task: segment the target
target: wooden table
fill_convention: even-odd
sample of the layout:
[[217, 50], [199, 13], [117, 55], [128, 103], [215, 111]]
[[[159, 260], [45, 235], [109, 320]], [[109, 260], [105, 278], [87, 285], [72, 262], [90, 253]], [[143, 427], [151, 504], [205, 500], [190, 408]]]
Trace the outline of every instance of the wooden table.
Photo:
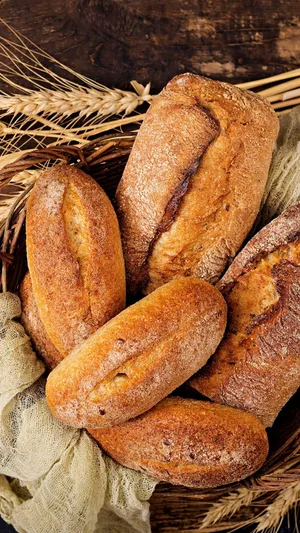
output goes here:
[[176, 74], [188, 71], [235, 83], [265, 77], [298, 67], [300, 63], [300, 2], [295, 0], [91, 0], [0, 0], [0, 16], [45, 50], [70, 67], [108, 86], [127, 88], [130, 80], [135, 79], [142, 83], [151, 82], [154, 91], [160, 90], [169, 79]]
[[[188, 71], [235, 83], [265, 77], [298, 67], [300, 63], [300, 2], [296, 0], [209, 0], [205, 1], [193, 0], [80, 0], [0, 0], [0, 16], [53, 56], [73, 69], [110, 87], [127, 88], [131, 80], [135, 79], [144, 84], [151, 80], [153, 93], [159, 91], [170, 78], [176, 74]], [[164, 525], [168, 516], [171, 527], [174, 511], [178, 520], [178, 511], [166, 508], [163, 522], [153, 516], [154, 532], [166, 531]], [[195, 531], [195, 516], [191, 523], [176, 527], [171, 531]], [[0, 532], [13, 531], [11, 527], [6, 529], [4, 523], [0, 521]], [[0, 31], [6, 33], [2, 25]]]

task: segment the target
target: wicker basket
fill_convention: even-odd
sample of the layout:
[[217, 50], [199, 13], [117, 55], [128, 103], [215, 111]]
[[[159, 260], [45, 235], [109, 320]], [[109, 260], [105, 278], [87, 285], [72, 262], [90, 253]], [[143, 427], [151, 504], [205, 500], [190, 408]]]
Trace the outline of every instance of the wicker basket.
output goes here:
[[[270, 442], [270, 453], [267, 461], [260, 471], [243, 482], [211, 490], [199, 490], [176, 487], [163, 483], [159, 485], [152, 498], [151, 512], [153, 532], [204, 532], [227, 531], [253, 523], [261, 531], [280, 523], [290, 503], [296, 503], [299, 497], [300, 449], [300, 429], [299, 396], [295, 396], [283, 410], [269, 434]], [[10, 182], [16, 174], [33, 169], [39, 170], [42, 164], [55, 164], [64, 161], [81, 167], [94, 178], [112, 199], [135, 138], [135, 133], [129, 131], [126, 133], [102, 136], [87, 144], [81, 149], [67, 145], [32, 151], [16, 161], [2, 169], [0, 179], [3, 194], [9, 194], [12, 186]], [[1, 235], [1, 250], [0, 254], [2, 262], [1, 290], [17, 292], [21, 280], [27, 270], [24, 226], [26, 201], [33, 185], [32, 183], [18, 195], [0, 229]]]

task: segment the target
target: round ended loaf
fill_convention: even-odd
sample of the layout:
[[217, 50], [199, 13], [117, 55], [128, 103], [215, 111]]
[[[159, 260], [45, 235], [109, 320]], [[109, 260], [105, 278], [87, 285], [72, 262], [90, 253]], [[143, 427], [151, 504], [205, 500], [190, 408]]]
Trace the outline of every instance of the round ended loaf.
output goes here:
[[198, 488], [208, 488], [239, 481], [257, 471], [264, 462], [268, 452], [268, 441], [266, 432], [262, 424], [254, 415], [232, 408], [202, 401], [173, 397], [169, 397], [144, 414], [119, 426], [89, 431], [105, 451], [118, 462], [125, 466], [144, 472], [163, 481]]
[[51, 341], [62, 356], [66, 356], [76, 346], [125, 307], [126, 292], [124, 263], [118, 221], [110, 200], [95, 180], [77, 168], [67, 165], [59, 165], [42, 173], [35, 185], [27, 203], [26, 232], [26, 242], [28, 263], [34, 296], [40, 318]]
[[194, 278], [188, 278], [169, 283], [126, 309], [103, 326], [79, 346], [52, 371], [48, 378], [46, 389], [47, 402], [54, 415], [63, 422], [76, 427], [102, 427], [121, 423], [148, 410], [184, 382], [197, 370], [204, 365], [216, 349], [223, 336], [226, 324], [226, 304], [220, 292], [208, 283]]

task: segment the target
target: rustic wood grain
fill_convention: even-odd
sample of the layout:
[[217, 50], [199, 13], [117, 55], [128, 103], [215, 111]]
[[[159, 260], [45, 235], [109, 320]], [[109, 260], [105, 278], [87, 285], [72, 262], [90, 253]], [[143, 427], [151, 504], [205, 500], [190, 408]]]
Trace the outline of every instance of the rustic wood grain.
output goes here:
[[55, 57], [74, 69], [109, 86], [127, 87], [132, 78], [144, 83], [151, 80], [154, 90], [159, 90], [175, 74], [189, 71], [233, 82], [239, 82], [264, 77], [298, 67], [300, 62], [300, 3], [296, 0], [227, 0], [171, 0], [70, 0], [0, 0], [0, 16]]

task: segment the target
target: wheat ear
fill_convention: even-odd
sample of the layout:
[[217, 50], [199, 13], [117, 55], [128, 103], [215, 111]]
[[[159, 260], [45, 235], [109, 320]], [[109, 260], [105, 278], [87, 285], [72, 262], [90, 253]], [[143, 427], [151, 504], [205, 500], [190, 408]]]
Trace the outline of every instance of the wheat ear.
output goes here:
[[[44, 116], [53, 115], [69, 117], [70, 115], [77, 114], [81, 117], [88, 117], [94, 114], [98, 117], [102, 117], [124, 113], [125, 116], [131, 114], [137, 107], [146, 102], [150, 102], [152, 98], [150, 94], [150, 83], [144, 86], [133, 80], [131, 83], [137, 92], [125, 91], [118, 89], [104, 91], [100, 91], [92, 88], [80, 88], [67, 91], [54, 90], [32, 91], [24, 94], [8, 95], [0, 95], [0, 109], [10, 114], [39, 115]], [[4, 76], [0, 74], [0, 79]]]
[[284, 517], [288, 512], [291, 508], [299, 502], [300, 498], [300, 481], [296, 481], [296, 482], [289, 484], [286, 488], [282, 489], [277, 497], [271, 504], [267, 506], [264, 513], [259, 517], [257, 521], [258, 523], [255, 529], [256, 532], [261, 532], [267, 530], [278, 530], [281, 524]]
[[[56, 144], [69, 143], [83, 144], [88, 137], [131, 123], [139, 122], [144, 116], [136, 111], [138, 106], [151, 102], [150, 83], [143, 85], [135, 81], [131, 82], [132, 90], [111, 89], [74, 71], [53, 58], [0, 19], [0, 23], [4, 24], [12, 33], [13, 41], [0, 36], [0, 82], [10, 87], [14, 95], [0, 90], [0, 109], [1, 151], [3, 155], [26, 146], [28, 135], [35, 144], [34, 148], [45, 147], [51, 138]], [[45, 65], [49, 63], [56, 66], [56, 73]], [[64, 72], [72, 75], [73, 81], [64, 76]], [[114, 115], [116, 120], [109, 120]], [[22, 79], [22, 84], [17, 82]]]
[[233, 492], [217, 501], [217, 502], [212, 504], [205, 517], [201, 525], [200, 529], [203, 529], [209, 526], [218, 522], [225, 517], [230, 517], [236, 513], [242, 506], [248, 506], [253, 500], [256, 497], [260, 494], [260, 491], [256, 491], [249, 489], [246, 487], [241, 487], [235, 492]]

